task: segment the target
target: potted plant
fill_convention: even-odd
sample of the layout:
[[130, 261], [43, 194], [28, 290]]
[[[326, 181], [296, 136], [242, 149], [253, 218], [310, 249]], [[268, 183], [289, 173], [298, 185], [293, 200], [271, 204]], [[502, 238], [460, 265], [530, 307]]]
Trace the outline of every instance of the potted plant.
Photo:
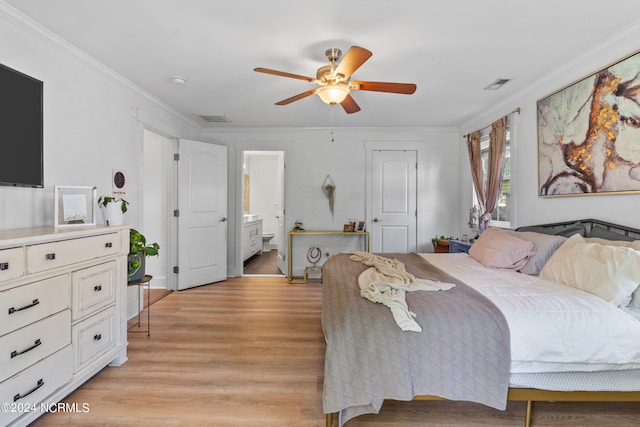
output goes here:
[[147, 244], [146, 237], [138, 231], [132, 228], [130, 231], [130, 248], [128, 256], [128, 283], [133, 283], [139, 281], [145, 275], [146, 263], [145, 261], [147, 256], [157, 256], [160, 246], [156, 243]]
[[124, 215], [127, 211], [127, 205], [129, 204], [126, 200], [109, 196], [100, 196], [98, 200], [98, 204], [101, 210], [104, 221], [106, 226], [117, 225], [122, 225], [124, 222]]
[[432, 240], [432, 244], [434, 249], [434, 252], [439, 253], [448, 253], [449, 249], [450, 239], [457, 239], [453, 236], [447, 237], [440, 235], [441, 236], [436, 235]]

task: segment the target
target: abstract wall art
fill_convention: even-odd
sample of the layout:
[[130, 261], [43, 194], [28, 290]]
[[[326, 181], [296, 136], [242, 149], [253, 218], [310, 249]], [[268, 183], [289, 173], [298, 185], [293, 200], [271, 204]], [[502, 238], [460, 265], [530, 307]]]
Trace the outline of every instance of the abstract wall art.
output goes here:
[[556, 196], [640, 192], [640, 55], [639, 51], [538, 101], [537, 106], [538, 156], [538, 195], [543, 197]]

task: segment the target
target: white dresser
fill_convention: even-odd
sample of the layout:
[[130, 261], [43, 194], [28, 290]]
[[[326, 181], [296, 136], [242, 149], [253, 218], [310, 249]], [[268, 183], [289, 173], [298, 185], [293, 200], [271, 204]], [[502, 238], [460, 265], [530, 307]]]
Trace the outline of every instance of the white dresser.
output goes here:
[[0, 425], [23, 426], [31, 422], [107, 365], [119, 366], [126, 361], [127, 330], [126, 303], [127, 290], [126, 261], [129, 245], [129, 226], [116, 227], [44, 228], [0, 231], [0, 405]]

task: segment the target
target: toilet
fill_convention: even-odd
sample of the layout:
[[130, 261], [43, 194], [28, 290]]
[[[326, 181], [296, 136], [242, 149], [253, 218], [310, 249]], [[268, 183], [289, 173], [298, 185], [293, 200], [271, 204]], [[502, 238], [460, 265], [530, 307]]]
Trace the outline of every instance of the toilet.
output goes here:
[[262, 235], [262, 241], [263, 243], [262, 248], [262, 252], [271, 252], [270, 241], [274, 236], [274, 234], [268, 233]]

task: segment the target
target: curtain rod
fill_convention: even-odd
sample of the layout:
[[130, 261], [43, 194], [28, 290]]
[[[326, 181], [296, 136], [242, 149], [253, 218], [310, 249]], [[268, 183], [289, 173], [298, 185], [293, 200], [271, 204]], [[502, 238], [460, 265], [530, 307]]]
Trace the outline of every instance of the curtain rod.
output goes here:
[[[507, 117], [515, 113], [520, 113], [520, 107], [517, 107], [512, 111], [504, 116], [502, 117]], [[492, 125], [493, 122], [489, 124], [480, 128], [479, 130], [481, 130]], [[466, 138], [472, 133], [470, 133], [463, 136], [465, 138]], [[496, 120], [500, 120], [498, 119], [497, 119]], [[495, 122], [495, 120], [493, 121]]]

